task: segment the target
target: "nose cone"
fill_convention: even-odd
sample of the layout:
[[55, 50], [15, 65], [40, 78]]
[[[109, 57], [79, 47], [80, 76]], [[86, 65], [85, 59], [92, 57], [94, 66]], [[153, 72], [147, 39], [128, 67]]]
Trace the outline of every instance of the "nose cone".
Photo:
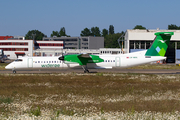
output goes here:
[[4, 68], [7, 69], [12, 69], [13, 67], [11, 63], [9, 64]]

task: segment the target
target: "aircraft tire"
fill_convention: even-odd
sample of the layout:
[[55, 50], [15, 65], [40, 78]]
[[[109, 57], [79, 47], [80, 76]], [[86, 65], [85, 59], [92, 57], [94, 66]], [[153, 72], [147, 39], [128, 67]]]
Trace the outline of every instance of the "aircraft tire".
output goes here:
[[14, 75], [16, 72], [14, 69], [13, 71]]
[[84, 73], [89, 73], [89, 70], [84, 70]]

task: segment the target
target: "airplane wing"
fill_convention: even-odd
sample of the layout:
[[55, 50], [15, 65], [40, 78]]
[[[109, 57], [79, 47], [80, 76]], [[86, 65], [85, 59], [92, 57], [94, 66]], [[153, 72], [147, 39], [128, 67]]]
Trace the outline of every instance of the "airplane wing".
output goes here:
[[79, 63], [79, 65], [87, 65], [87, 63], [97, 63], [105, 61], [104, 60], [100, 58], [98, 57], [100, 56], [94, 55], [90, 55], [86, 53], [82, 53], [80, 54], [66, 55], [65, 55], [63, 59], [65, 62], [65, 63], [70, 62]]

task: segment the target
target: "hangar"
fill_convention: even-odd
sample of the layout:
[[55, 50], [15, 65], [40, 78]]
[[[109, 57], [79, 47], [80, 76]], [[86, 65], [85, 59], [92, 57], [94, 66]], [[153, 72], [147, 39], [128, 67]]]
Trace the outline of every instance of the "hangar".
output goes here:
[[159, 32], [174, 32], [174, 34], [171, 38], [171, 40], [169, 45], [165, 56], [167, 56], [166, 62], [169, 63], [180, 63], [180, 30], [158, 30], [160, 29], [154, 30], [142, 30], [137, 29], [133, 30], [128, 30], [126, 31], [124, 37], [123, 35], [124, 41], [123, 39], [124, 45], [123, 53], [128, 53], [140, 51], [148, 49], [151, 45], [155, 37], [154, 33]]

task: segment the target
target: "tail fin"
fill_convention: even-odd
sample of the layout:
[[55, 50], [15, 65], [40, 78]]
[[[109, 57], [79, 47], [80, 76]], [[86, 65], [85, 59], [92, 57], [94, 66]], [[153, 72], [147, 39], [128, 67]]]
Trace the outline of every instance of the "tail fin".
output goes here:
[[164, 56], [168, 47], [170, 40], [172, 35], [174, 35], [174, 32], [159, 32], [155, 33], [156, 37], [153, 43], [149, 49], [147, 51], [145, 55], [146, 56]]

